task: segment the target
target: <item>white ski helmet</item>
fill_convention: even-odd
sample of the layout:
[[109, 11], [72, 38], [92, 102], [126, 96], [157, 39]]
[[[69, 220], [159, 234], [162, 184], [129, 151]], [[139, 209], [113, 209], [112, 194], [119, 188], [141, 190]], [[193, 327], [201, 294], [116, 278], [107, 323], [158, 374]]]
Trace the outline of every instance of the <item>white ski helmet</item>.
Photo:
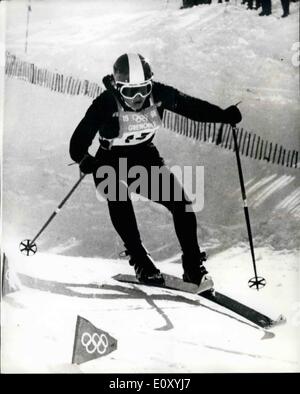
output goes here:
[[151, 81], [153, 74], [150, 66], [146, 59], [142, 55], [134, 53], [127, 53], [122, 55], [118, 58], [114, 64], [113, 68], [114, 78], [116, 83], [123, 84], [134, 85], [136, 86], [140, 84], [143, 85], [146, 83]]

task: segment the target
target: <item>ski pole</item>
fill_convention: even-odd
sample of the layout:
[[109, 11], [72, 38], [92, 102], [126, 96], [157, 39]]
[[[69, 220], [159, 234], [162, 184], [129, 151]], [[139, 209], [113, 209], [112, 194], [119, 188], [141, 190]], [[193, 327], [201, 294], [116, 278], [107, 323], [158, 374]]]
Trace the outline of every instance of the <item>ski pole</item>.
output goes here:
[[79, 185], [86, 175], [87, 174], [82, 174], [79, 179], [74, 185], [67, 195], [65, 197], [60, 203], [45, 223], [32, 240], [26, 239], [22, 241], [21, 242], [19, 246], [21, 253], [25, 254], [28, 256], [33, 255], [35, 254], [37, 250], [37, 246], [35, 242], [37, 239], [48, 226], [50, 223], [54, 218], [60, 211], [63, 206], [67, 201]]
[[255, 285], [257, 290], [258, 290], [266, 285], [266, 280], [262, 277], [258, 277], [257, 273], [255, 257], [251, 227], [248, 207], [243, 175], [240, 157], [239, 152], [239, 148], [237, 138], [237, 129], [236, 125], [232, 125], [232, 130], [234, 142], [234, 146], [235, 150], [238, 169], [241, 192], [244, 205], [244, 212], [246, 221], [248, 236], [250, 247], [254, 272], [255, 276], [253, 278], [249, 279], [248, 284], [251, 289]]

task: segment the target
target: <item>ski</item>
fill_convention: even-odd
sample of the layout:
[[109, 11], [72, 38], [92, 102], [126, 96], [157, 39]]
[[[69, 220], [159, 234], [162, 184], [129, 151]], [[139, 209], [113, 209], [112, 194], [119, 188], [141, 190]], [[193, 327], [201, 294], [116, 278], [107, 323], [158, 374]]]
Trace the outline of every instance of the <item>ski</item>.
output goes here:
[[216, 291], [207, 291], [197, 294], [198, 286], [194, 284], [185, 282], [181, 279], [172, 275], [163, 274], [166, 283], [154, 286], [140, 283], [134, 275], [122, 274], [118, 274], [112, 278], [120, 282], [129, 283], [153, 287], [157, 287], [185, 292], [198, 295], [235, 313], [260, 327], [265, 329], [273, 327], [286, 322], [286, 319], [281, 315], [275, 320], [234, 299]]

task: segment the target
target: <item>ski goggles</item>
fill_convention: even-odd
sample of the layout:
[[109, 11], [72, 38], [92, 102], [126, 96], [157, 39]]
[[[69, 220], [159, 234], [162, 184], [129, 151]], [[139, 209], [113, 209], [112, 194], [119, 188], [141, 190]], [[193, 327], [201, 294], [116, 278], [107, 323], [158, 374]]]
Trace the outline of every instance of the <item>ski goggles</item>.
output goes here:
[[139, 95], [143, 98], [145, 98], [151, 94], [152, 90], [152, 82], [150, 81], [144, 82], [146, 83], [136, 85], [132, 84], [129, 84], [117, 83], [120, 93], [121, 94], [123, 98], [132, 100], [134, 99]]

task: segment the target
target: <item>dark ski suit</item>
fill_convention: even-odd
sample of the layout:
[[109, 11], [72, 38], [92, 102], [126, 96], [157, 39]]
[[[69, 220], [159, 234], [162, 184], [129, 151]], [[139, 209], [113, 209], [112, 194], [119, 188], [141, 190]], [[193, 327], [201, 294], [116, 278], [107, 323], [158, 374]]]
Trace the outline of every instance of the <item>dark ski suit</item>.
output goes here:
[[[136, 112], [127, 107], [125, 103], [117, 91], [113, 88], [103, 91], [100, 96], [96, 98], [75, 130], [70, 141], [70, 156], [75, 162], [80, 163], [86, 154], [96, 134], [99, 133], [100, 146], [95, 156], [98, 164], [93, 172], [96, 187], [104, 178], [97, 178], [97, 168], [107, 165], [113, 167], [118, 174], [117, 179], [118, 186], [127, 190], [133, 180], [126, 180], [126, 184], [121, 180], [118, 168], [121, 159], [127, 159], [128, 171], [134, 166], [139, 165], [147, 169], [149, 175], [151, 166], [157, 166], [167, 172], [169, 171], [152, 140], [153, 136], [144, 140], [143, 133], [139, 136], [140, 140], [131, 145], [134, 136], [127, 137], [120, 145], [113, 145], [119, 138], [121, 115], [126, 117], [130, 112], [137, 115], [148, 108], [152, 104], [151, 108], [157, 111], [158, 117], [162, 118], [164, 110], [169, 110], [196, 121], [210, 122], [237, 123], [242, 119], [238, 109], [232, 106], [225, 110], [202, 100], [185, 95], [174, 88], [154, 81], [151, 96], [147, 97], [141, 110]], [[186, 197], [181, 201], [174, 200], [174, 193], [171, 192], [170, 201], [165, 201], [160, 197], [154, 201], [165, 206], [173, 215], [175, 230], [184, 256], [193, 259], [198, 259], [200, 252], [197, 237], [197, 226], [195, 213], [191, 210], [186, 211], [186, 205], [191, 203]], [[111, 220], [116, 230], [123, 241], [128, 251], [132, 254], [140, 247], [141, 241], [132, 202], [129, 195], [126, 201], [113, 200], [107, 199]], [[184, 197], [184, 191], [178, 181], [171, 173], [171, 184], [176, 186]], [[149, 176], [149, 186], [151, 186], [151, 176]], [[152, 198], [148, 194], [146, 198]]]

